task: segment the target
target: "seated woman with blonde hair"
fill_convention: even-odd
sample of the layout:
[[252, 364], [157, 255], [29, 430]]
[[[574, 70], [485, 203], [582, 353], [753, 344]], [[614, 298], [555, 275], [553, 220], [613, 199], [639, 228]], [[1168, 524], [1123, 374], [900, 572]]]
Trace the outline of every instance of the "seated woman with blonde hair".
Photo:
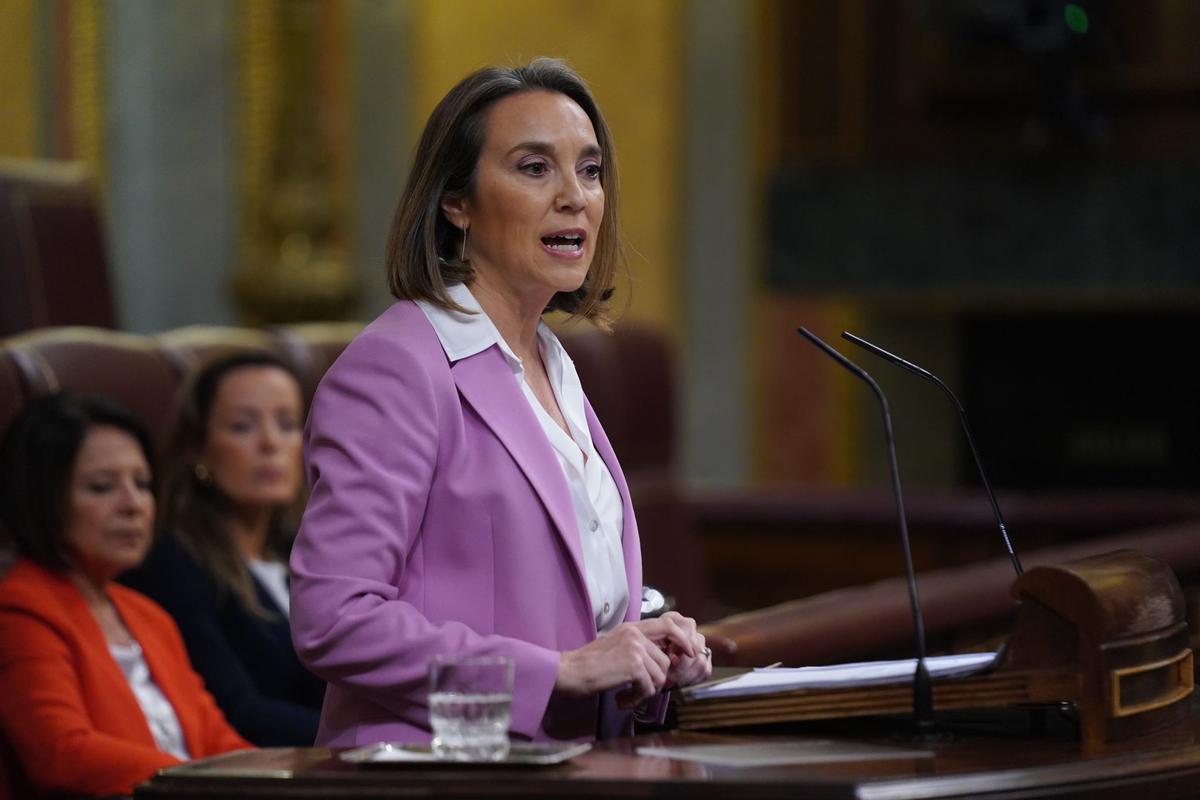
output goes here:
[[167, 614], [149, 599], [112, 581], [118, 574], [140, 563], [150, 546], [155, 512], [149, 439], [141, 425], [124, 410], [101, 400], [57, 395], [35, 400], [15, 422], [0, 452], [0, 518], [19, 556], [0, 584], [0, 732], [13, 763], [2, 765], [15, 796], [63, 794], [103, 795], [132, 793], [133, 787], [165, 766], [250, 746], [229, 725], [190, 664], [177, 628]]
[[160, 537], [142, 566], [121, 579], [161, 604], [178, 623], [193, 663], [231, 724], [247, 739], [259, 746], [312, 745], [326, 685], [300, 664], [290, 639], [287, 559], [294, 531], [288, 517], [302, 489], [301, 446], [304, 406], [299, 382], [289, 367], [270, 353], [250, 351], [221, 356], [202, 367], [184, 390], [166, 455]]

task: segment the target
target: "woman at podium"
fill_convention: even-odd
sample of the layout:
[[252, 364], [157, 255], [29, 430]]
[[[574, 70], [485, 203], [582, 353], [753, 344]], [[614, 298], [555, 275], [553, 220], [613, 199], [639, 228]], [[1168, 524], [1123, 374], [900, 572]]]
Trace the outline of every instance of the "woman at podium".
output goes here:
[[553, 310], [607, 327], [612, 280], [619, 261], [618, 194], [611, 133], [583, 80], [561, 61], [540, 59], [516, 69], [484, 68], [464, 79], [437, 105], [422, 135], [387, 245], [388, 279], [397, 301], [362, 332], [328, 371], [314, 398], [304, 444], [312, 494], [291, 556], [292, 632], [301, 660], [329, 683], [317, 740], [322, 746], [428, 740], [427, 665], [435, 655], [506, 656], [515, 663], [511, 734], [523, 740], [583, 739], [628, 733], [633, 715], [669, 685], [700, 681], [711, 672], [709, 654], [693, 620], [674, 613], [640, 622], [641, 563], [636, 522], [621, 469], [565, 351], [542, 317]]

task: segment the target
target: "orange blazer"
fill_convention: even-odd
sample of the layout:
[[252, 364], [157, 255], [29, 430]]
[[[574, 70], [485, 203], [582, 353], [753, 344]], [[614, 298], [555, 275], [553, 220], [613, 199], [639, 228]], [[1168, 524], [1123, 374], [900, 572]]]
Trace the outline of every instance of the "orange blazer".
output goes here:
[[[134, 786], [150, 777], [157, 769], [179, 763], [176, 758], [158, 750], [143, 713], [121, 669], [110, 654], [106, 640], [80, 592], [69, 579], [21, 558], [0, 582], [0, 731], [18, 765], [9, 765], [10, 779], [25, 778], [35, 791], [94, 795], [131, 794]], [[177, 713], [190, 755], [195, 759], [251, 746], [230, 727], [190, 664], [178, 630], [166, 612], [143, 595], [114, 583], [107, 592], [129, 631], [141, 647], [152, 676]]]

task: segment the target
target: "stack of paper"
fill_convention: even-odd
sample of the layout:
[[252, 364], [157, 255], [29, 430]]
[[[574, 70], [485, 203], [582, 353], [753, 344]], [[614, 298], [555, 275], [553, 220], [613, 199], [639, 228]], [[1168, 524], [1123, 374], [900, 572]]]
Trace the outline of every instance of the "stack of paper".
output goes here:
[[[763, 693], [813, 689], [847, 688], [907, 682], [912, 680], [916, 667], [916, 659], [879, 661], [796, 668], [774, 667], [754, 670], [732, 679], [701, 684], [682, 691], [689, 697], [696, 699], [743, 696]], [[990, 668], [995, 661], [996, 653], [974, 653], [926, 658], [926, 666], [932, 678], [975, 674]]]
[[[681, 729], [705, 729], [809, 720], [910, 713], [913, 707], [913, 680], [916, 659], [797, 668], [762, 668], [729, 679], [717, 680], [681, 690], [676, 719]], [[981, 707], [1016, 702], [1029, 696], [1028, 675], [990, 670], [996, 663], [996, 653], [978, 653], [925, 659], [933, 682], [935, 708]]]

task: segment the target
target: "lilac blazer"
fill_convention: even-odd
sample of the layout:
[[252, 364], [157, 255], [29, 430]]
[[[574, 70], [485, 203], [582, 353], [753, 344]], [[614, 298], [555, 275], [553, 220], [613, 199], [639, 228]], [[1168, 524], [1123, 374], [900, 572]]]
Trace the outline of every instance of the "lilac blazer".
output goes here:
[[[588, 738], [627, 731], [630, 716], [618, 711], [609, 696], [571, 698], [554, 694], [560, 652], [580, 647], [597, 637], [585, 581], [580, 541], [566, 479], [548, 440], [497, 346], [451, 364], [424, 313], [410, 301], [392, 305], [348, 346], [323, 378], [313, 401], [305, 437], [305, 455], [311, 494], [291, 556], [291, 626], [300, 660], [328, 683], [317, 740], [320, 746], [353, 746], [379, 741], [428, 741], [427, 664], [434, 654], [505, 655], [515, 662], [512, 734], [533, 740]], [[607, 437], [585, 399], [590, 433], [623, 498], [623, 546], [630, 598], [627, 620], [638, 619], [642, 575], [638, 534], [628, 488]]]

